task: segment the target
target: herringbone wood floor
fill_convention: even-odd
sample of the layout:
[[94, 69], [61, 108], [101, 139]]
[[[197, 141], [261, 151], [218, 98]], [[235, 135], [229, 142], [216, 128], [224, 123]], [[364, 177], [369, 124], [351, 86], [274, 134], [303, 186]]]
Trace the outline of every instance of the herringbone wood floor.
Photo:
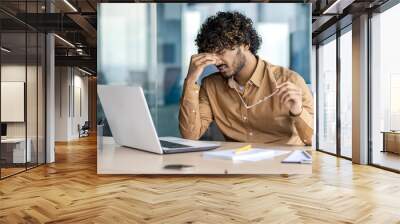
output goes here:
[[7, 179], [0, 181], [0, 223], [172, 223], [374, 223], [400, 223], [400, 175], [375, 168], [366, 166], [353, 165], [348, 161], [318, 152], [314, 153], [314, 166], [312, 175], [267, 176], [97, 176], [96, 171], [96, 145], [94, 137], [66, 144], [57, 144], [56, 163], [40, 167]]

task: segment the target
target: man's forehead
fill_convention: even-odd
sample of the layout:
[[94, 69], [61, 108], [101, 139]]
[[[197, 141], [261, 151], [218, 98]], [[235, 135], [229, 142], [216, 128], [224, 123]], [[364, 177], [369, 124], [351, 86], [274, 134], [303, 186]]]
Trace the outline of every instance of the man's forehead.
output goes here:
[[224, 54], [226, 51], [230, 51], [235, 50], [235, 46], [231, 47], [233, 48], [225, 48], [216, 50], [212, 53], [220, 54]]
[[203, 49], [198, 53], [205, 53], [216, 54], [220, 55], [225, 53], [227, 51], [231, 51], [236, 49], [237, 48], [236, 46], [232, 46], [232, 47], [219, 48]]

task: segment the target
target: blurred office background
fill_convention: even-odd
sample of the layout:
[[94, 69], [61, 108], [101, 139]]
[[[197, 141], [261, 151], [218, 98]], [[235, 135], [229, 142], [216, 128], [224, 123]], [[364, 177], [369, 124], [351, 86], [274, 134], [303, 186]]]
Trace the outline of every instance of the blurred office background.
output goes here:
[[[191, 54], [197, 51], [193, 41], [200, 25], [206, 17], [220, 10], [239, 10], [254, 20], [257, 29], [263, 37], [263, 48], [259, 51], [260, 56], [273, 63], [289, 67], [301, 74], [311, 86], [315, 101], [315, 111], [314, 148], [360, 164], [368, 164], [396, 171], [400, 171], [400, 101], [396, 98], [400, 93], [400, 66], [397, 55], [400, 50], [400, 25], [400, 5], [398, 0], [370, 0], [366, 1], [328, 0], [311, 1], [310, 8], [298, 0], [295, 4], [273, 3], [210, 4], [206, 3], [166, 4], [139, 3], [133, 0], [66, 0], [62, 1], [46, 0], [0, 0], [0, 68], [1, 111], [0, 178], [4, 178], [54, 160], [54, 141], [73, 141], [80, 137], [79, 128], [88, 122], [92, 133], [96, 133], [96, 83], [105, 84], [143, 85], [159, 135], [178, 135], [178, 103]], [[10, 119], [7, 115], [20, 116], [16, 119]], [[99, 108], [99, 118], [105, 118]], [[311, 67], [307, 61], [311, 56]], [[214, 71], [211, 66], [206, 72]], [[207, 136], [215, 136], [213, 131]], [[307, 49], [312, 48], [311, 55]], [[11, 105], [20, 107], [12, 109]]]
[[[143, 87], [157, 131], [159, 136], [180, 136], [178, 125], [179, 102], [191, 55], [197, 53], [197, 48], [194, 41], [201, 25], [207, 17], [215, 14], [219, 11], [237, 11], [241, 12], [253, 20], [256, 29], [262, 38], [262, 45], [258, 53], [260, 57], [274, 64], [287, 67], [299, 73], [310, 85], [312, 80], [311, 75], [311, 4], [296, 4], [220, 3], [216, 4], [182, 3], [148, 4], [139, 3], [137, 4], [100, 4], [98, 12], [98, 84], [117, 85], [139, 85]], [[207, 139], [221, 139], [214, 126], [206, 134]], [[209, 66], [205, 71], [202, 77], [216, 71], [215, 66]], [[100, 105], [98, 105], [98, 120], [104, 120], [104, 115]], [[106, 124], [104, 131], [105, 136], [111, 134]]]

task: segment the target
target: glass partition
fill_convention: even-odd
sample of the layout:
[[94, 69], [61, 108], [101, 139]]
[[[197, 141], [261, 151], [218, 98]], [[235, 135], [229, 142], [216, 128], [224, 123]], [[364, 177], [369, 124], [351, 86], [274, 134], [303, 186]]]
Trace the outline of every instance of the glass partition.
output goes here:
[[[45, 47], [46, 42], [44, 34], [29, 25], [11, 16], [0, 12], [0, 42], [1, 50], [0, 65], [1, 69], [0, 78], [1, 83], [0, 88], [1, 92], [0, 105], [1, 133], [0, 156], [0, 179], [36, 166], [45, 162], [45, 63], [46, 56]], [[26, 12], [31, 13], [44, 13], [44, 1], [34, 1], [30, 2], [24, 1], [1, 1], [0, 6], [11, 7], [18, 11], [20, 17]]]
[[46, 108], [45, 100], [46, 98], [46, 76], [45, 72], [46, 58], [46, 39], [44, 33], [38, 33], [38, 53], [37, 76], [37, 161], [38, 165], [45, 163], [46, 159], [46, 145], [45, 140]]
[[29, 153], [30, 159], [27, 164], [27, 168], [33, 167], [37, 165], [38, 153], [37, 154], [38, 146], [38, 141], [37, 136], [38, 128], [38, 106], [37, 108], [38, 102], [37, 100], [38, 96], [38, 90], [37, 86], [38, 82], [38, 65], [37, 67], [38, 59], [38, 47], [37, 49], [38, 41], [38, 37], [37, 33], [32, 31], [27, 31], [27, 70], [26, 79], [27, 77], [26, 86], [26, 102], [27, 124], [27, 143], [28, 141], [27, 150], [31, 152]]
[[26, 46], [26, 32], [19, 32], [1, 33], [1, 39], [2, 53], [1, 60], [1, 100], [1, 104], [0, 108], [1, 112], [1, 122], [2, 128], [1, 151], [2, 171], [1, 169], [2, 178], [26, 170], [26, 162], [31, 162], [31, 151], [29, 147], [31, 142], [26, 139], [27, 128], [26, 117], [26, 93], [27, 89], [26, 82], [27, 69], [26, 62], [27, 57]]

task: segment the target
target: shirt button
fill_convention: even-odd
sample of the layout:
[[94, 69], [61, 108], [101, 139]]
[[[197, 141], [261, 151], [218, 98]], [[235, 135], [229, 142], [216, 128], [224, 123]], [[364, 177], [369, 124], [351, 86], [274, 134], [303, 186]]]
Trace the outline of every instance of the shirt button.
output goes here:
[[249, 132], [249, 135], [252, 136], [254, 134], [251, 132]]
[[247, 120], [247, 117], [245, 116], [242, 118], [245, 120]]

